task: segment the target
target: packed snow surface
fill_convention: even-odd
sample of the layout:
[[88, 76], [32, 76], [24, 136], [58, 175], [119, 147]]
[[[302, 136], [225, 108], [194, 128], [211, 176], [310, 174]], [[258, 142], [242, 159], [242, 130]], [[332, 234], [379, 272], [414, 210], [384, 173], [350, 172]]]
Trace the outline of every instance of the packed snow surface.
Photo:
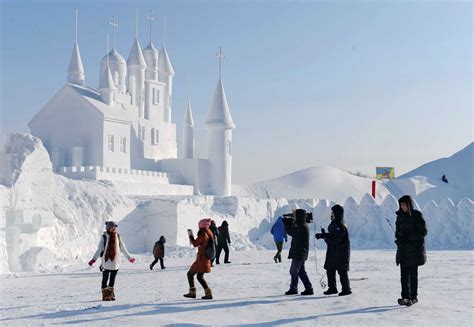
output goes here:
[[[139, 256], [135, 264], [125, 263], [119, 273], [115, 284], [117, 302], [100, 302], [100, 283], [101, 275], [97, 267], [89, 268], [83, 263], [61, 268], [50, 273], [3, 275], [0, 280], [1, 293], [0, 302], [0, 326], [73, 325], [96, 326], [198, 326], [202, 325], [283, 326], [404, 326], [470, 326], [474, 325], [473, 306], [473, 251], [429, 251], [427, 264], [419, 268], [419, 302], [411, 307], [402, 307], [396, 304], [400, 295], [399, 268], [395, 264], [395, 252], [390, 250], [384, 251], [352, 251], [350, 276], [353, 295], [343, 297], [322, 295], [323, 289], [319, 286], [320, 275], [316, 272], [314, 249], [310, 251], [307, 270], [315, 291], [314, 296], [283, 296], [284, 292], [289, 288], [290, 277], [288, 272], [291, 261], [284, 259], [282, 264], [275, 264], [272, 259], [275, 251], [247, 251], [231, 252], [231, 264], [218, 266], [205, 276], [214, 295], [214, 300], [200, 300], [204, 292], [197, 282], [198, 299], [186, 299], [181, 295], [188, 291], [186, 273], [194, 258], [194, 250], [178, 253], [184, 257], [165, 258], [166, 270], [149, 270], [150, 256]], [[317, 251], [317, 265], [319, 273], [323, 272], [324, 251]], [[288, 244], [285, 244], [284, 256], [286, 257]]]

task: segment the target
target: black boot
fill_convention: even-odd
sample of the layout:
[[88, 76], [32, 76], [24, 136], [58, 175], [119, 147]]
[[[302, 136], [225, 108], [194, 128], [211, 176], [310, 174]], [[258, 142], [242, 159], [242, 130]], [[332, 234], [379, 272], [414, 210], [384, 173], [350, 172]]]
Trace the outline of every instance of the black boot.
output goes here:
[[286, 292], [285, 291], [285, 295], [294, 295], [298, 294], [298, 291], [296, 290], [291, 289], [289, 290]]
[[409, 299], [405, 299], [399, 298], [398, 300], [398, 304], [400, 305], [411, 306], [413, 304], [411, 300]]
[[301, 295], [313, 295], [314, 293], [313, 289], [312, 288], [310, 289], [305, 289], [305, 291], [301, 292]]
[[338, 290], [336, 289], [332, 289], [330, 288], [326, 291], [322, 293], [325, 295], [327, 295], [338, 294]]
[[338, 296], [344, 296], [352, 294], [351, 290], [344, 290], [338, 294], [340, 295]]

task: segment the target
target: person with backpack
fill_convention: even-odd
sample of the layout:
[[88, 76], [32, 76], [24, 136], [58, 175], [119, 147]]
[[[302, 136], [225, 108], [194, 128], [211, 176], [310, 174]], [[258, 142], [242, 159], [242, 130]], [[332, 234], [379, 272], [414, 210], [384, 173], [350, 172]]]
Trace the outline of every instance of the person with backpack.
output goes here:
[[188, 229], [188, 233], [190, 242], [193, 246], [198, 248], [196, 259], [190, 268], [187, 274], [189, 285], [189, 293], [182, 295], [187, 298], [196, 298], [196, 289], [194, 281], [194, 276], [197, 275], [197, 279], [203, 288], [205, 293], [200, 299], [212, 299], [212, 292], [204, 278], [204, 273], [211, 273], [211, 259], [215, 254], [215, 246], [213, 242], [213, 235], [210, 229], [211, 219], [205, 218], [207, 219], [201, 219], [198, 224], [199, 230], [197, 234], [197, 238], [194, 238], [192, 230]]
[[418, 288], [418, 266], [424, 265], [427, 259], [425, 245], [425, 238], [427, 234], [427, 230], [426, 223], [421, 212], [414, 209], [412, 199], [408, 194], [399, 199], [399, 209], [397, 212], [395, 236], [397, 245], [396, 264], [400, 266], [401, 296], [398, 300], [398, 304], [409, 306], [418, 302], [417, 294]]
[[131, 257], [124, 244], [120, 236], [117, 232], [116, 229], [118, 225], [112, 221], [108, 221], [104, 224], [106, 225], [106, 230], [101, 237], [97, 250], [92, 258], [88, 263], [90, 267], [96, 262], [99, 257], [101, 257], [101, 270], [103, 275], [102, 280], [102, 301], [115, 301], [114, 287], [116, 276], [121, 265], [120, 252], [122, 252], [129, 262], [134, 263], [136, 258]]
[[[214, 238], [213, 238], [216, 248], [218, 247], [218, 237], [219, 233], [218, 228], [215, 221], [213, 220], [211, 220], [211, 222], [210, 229], [214, 236]], [[211, 259], [211, 267], [214, 267], [213, 262], [214, 264], [215, 257]]]
[[153, 250], [154, 260], [150, 265], [150, 270], [153, 270], [154, 265], [159, 261], [160, 261], [160, 266], [162, 270], [167, 268], [164, 265], [164, 261], [165, 249], [164, 245], [166, 242], [166, 240], [164, 236], [160, 236], [160, 238], [155, 244]]
[[323, 229], [315, 235], [316, 239], [323, 239], [327, 244], [326, 260], [324, 267], [327, 271], [328, 285], [328, 290], [323, 293], [325, 295], [337, 294], [338, 292], [336, 284], [336, 270], [339, 275], [342, 286], [342, 291], [338, 294], [341, 296], [352, 294], [350, 286], [348, 274], [350, 258], [350, 243], [348, 229], [344, 222], [344, 211], [343, 207], [339, 205], [336, 205], [331, 208], [331, 222], [328, 227], [328, 233]]
[[221, 225], [218, 229], [217, 249], [216, 260], [216, 264], [220, 264], [219, 260], [222, 250], [224, 250], [225, 255], [224, 259], [224, 263], [227, 264], [231, 263], [229, 260], [229, 245], [231, 242], [229, 232], [228, 223], [225, 219]]
[[281, 255], [281, 254], [283, 247], [283, 241], [287, 243], [287, 235], [284, 224], [282, 220], [282, 217], [280, 215], [272, 227], [271, 232], [273, 236], [274, 240], [277, 250], [277, 252], [273, 258], [275, 262], [275, 263], [282, 262]]

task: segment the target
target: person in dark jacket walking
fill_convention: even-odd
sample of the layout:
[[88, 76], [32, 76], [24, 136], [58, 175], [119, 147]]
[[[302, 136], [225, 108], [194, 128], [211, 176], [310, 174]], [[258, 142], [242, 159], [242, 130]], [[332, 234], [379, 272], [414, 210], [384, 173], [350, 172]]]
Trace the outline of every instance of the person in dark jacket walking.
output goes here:
[[161, 236], [159, 240], [155, 244], [153, 250], [154, 260], [150, 265], [150, 270], [153, 270], [154, 265], [159, 261], [160, 261], [160, 265], [161, 269], [167, 269], [164, 265], [164, 261], [165, 249], [164, 245], [166, 242], [165, 236]]
[[401, 279], [401, 298], [397, 301], [401, 305], [411, 305], [418, 302], [417, 294], [418, 286], [418, 266], [424, 265], [426, 262], [425, 237], [427, 234], [426, 224], [421, 212], [414, 209], [411, 197], [408, 194], [399, 199], [399, 210], [395, 213], [397, 214], [395, 235], [397, 247], [396, 264], [400, 265]]
[[197, 279], [205, 291], [205, 295], [200, 299], [212, 299], [212, 292], [204, 278], [204, 273], [211, 273], [211, 264], [210, 260], [206, 255], [206, 250], [209, 240], [214, 236], [209, 228], [210, 227], [211, 219], [201, 219], [198, 224], [199, 230], [197, 234], [197, 238], [194, 238], [192, 231], [188, 229], [188, 233], [190, 242], [193, 246], [198, 248], [196, 259], [190, 268], [187, 274], [189, 285], [189, 293], [182, 295], [187, 298], [196, 298], [196, 288], [194, 282], [194, 276], [197, 275]]
[[220, 264], [219, 259], [222, 251], [223, 249], [225, 253], [224, 262], [226, 264], [231, 263], [229, 260], [229, 246], [228, 246], [231, 242], [229, 232], [228, 223], [225, 219], [221, 225], [218, 229], [218, 236], [217, 241], [218, 239], [216, 258], [216, 264]]
[[282, 250], [284, 241], [287, 242], [287, 233], [286, 233], [284, 224], [282, 220], [282, 217], [280, 215], [272, 227], [271, 232], [273, 236], [277, 251], [273, 259], [274, 259], [275, 263], [282, 262], [281, 255]]
[[318, 233], [315, 235], [317, 239], [323, 239], [327, 244], [326, 260], [324, 267], [327, 271], [328, 285], [328, 290], [322, 293], [326, 295], [337, 294], [338, 292], [336, 284], [336, 270], [339, 275], [342, 287], [342, 291], [338, 296], [343, 296], [351, 294], [351, 290], [348, 276], [350, 257], [350, 243], [348, 229], [344, 222], [344, 211], [343, 207], [339, 205], [336, 205], [331, 208], [331, 222], [328, 227], [328, 234], [322, 228], [322, 233]]
[[[219, 231], [215, 221], [213, 220], [211, 220], [211, 222], [210, 229], [214, 236], [213, 239], [215, 243], [216, 249], [217, 251], [218, 245], [218, 239]], [[211, 260], [211, 267], [214, 267], [213, 263], [214, 263], [215, 258], [214, 258], [212, 259]]]
[[298, 279], [301, 279], [304, 285], [305, 289], [300, 295], [312, 295], [314, 294], [312, 285], [305, 269], [305, 261], [307, 260], [309, 251], [309, 227], [306, 221], [306, 212], [302, 209], [296, 209], [293, 214], [295, 219], [285, 219], [284, 221], [286, 233], [292, 237], [291, 245], [288, 258], [292, 260], [290, 270], [291, 279], [290, 288], [284, 295], [291, 295], [298, 294]]

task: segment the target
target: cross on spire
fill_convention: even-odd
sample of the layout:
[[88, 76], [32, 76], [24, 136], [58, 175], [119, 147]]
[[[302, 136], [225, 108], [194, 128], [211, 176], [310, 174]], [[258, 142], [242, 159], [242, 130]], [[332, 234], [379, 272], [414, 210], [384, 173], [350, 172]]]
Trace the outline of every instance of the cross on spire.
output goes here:
[[78, 39], [78, 10], [76, 9], [75, 30], [75, 43], [77, 43]]
[[135, 36], [137, 39], [138, 35], [138, 8], [136, 8], [136, 17], [135, 32]]
[[154, 10], [150, 9], [150, 14], [144, 17], [149, 20], [149, 25], [150, 41], [150, 45], [152, 42], [152, 22], [156, 20], [156, 19], [153, 15], [153, 11]]
[[115, 16], [112, 16], [112, 22], [108, 22], [108, 24], [112, 26], [113, 30], [113, 49], [115, 49], [115, 30], [118, 25], [118, 23], [116, 23]]
[[222, 47], [219, 47], [219, 51], [220, 52], [216, 53], [216, 55], [219, 59], [219, 79], [221, 79], [222, 69], [222, 61], [225, 57], [223, 53], [222, 52]]

